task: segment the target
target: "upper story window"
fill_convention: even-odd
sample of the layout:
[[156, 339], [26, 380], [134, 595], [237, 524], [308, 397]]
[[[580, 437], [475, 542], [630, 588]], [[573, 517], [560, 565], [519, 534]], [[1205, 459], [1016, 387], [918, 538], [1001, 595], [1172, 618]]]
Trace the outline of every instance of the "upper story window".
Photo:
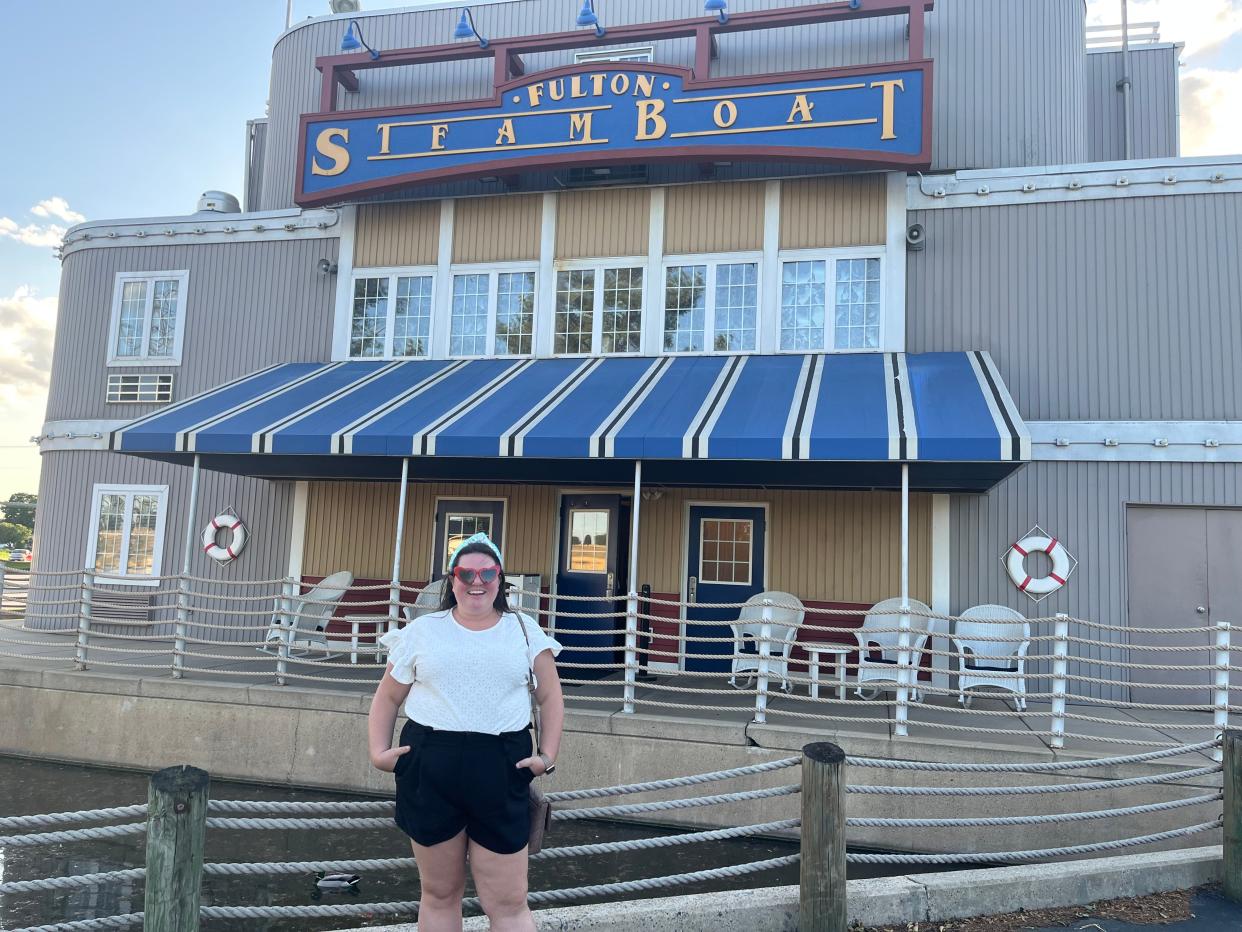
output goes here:
[[625, 49], [619, 49], [596, 51], [580, 51], [575, 53], [575, 63], [610, 62], [649, 62], [653, 60], [653, 46], [644, 46]]
[[537, 272], [535, 268], [516, 268], [503, 270], [459, 270], [453, 274], [451, 315], [449, 333], [449, 354], [453, 356], [528, 355], [533, 352], [535, 316], [535, 285]]
[[354, 278], [348, 355], [352, 358], [398, 358], [427, 356], [430, 352], [430, 328], [432, 309], [434, 269], [387, 274], [361, 276]]
[[145, 585], [156, 585], [161, 568], [164, 529], [168, 492], [168, 486], [96, 485], [93, 492], [92, 510], [93, 530], [88, 546], [87, 565], [93, 567], [96, 573], [112, 577], [123, 577], [126, 582]]
[[759, 260], [740, 257], [741, 261], [731, 258], [709, 259], [701, 262], [693, 257], [686, 260], [678, 260], [665, 266], [663, 349], [667, 352], [702, 352], [708, 349], [720, 352], [748, 352], [757, 349], [759, 293]]
[[620, 267], [596, 266], [562, 270], [557, 272], [553, 349], [554, 354], [610, 354], [637, 353], [641, 351], [644, 283], [644, 268], [628, 264]]
[[782, 264], [779, 349], [793, 351], [876, 349], [881, 345], [882, 294], [881, 259], [876, 255], [829, 257], [809, 253], [788, 257]]
[[185, 313], [185, 298], [188, 281], [188, 270], [165, 272], [122, 273], [117, 275], [114, 293], [110, 329], [108, 363], [114, 365], [180, 365]]

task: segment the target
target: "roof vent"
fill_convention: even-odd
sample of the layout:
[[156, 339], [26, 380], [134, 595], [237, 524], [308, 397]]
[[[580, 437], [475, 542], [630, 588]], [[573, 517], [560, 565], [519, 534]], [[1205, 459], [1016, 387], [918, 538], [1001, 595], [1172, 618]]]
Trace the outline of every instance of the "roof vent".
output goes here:
[[211, 190], [203, 193], [198, 200], [198, 212], [235, 213], [240, 213], [241, 209], [236, 197], [226, 192]]

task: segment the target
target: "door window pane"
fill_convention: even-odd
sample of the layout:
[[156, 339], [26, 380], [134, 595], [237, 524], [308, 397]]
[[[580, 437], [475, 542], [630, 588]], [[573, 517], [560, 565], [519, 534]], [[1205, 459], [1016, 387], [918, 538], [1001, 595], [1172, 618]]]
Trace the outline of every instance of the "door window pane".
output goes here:
[[535, 272], [519, 272], [515, 273], [502, 273], [498, 275], [495, 353], [499, 355], [514, 354], [531, 354], [533, 347]]
[[465, 540], [477, 533], [485, 533], [492, 538], [492, 515], [488, 514], [449, 513], [445, 516], [444, 529], [444, 564], [441, 569], [442, 573], [447, 574], [449, 561], [455, 549]]
[[641, 325], [643, 294], [643, 269], [639, 267], [605, 269], [603, 287], [602, 353], [636, 353], [641, 351]]
[[752, 263], [720, 264], [716, 270], [714, 322], [714, 349], [718, 351], [748, 351], [756, 349], [757, 287], [757, 263]]
[[571, 572], [607, 573], [609, 510], [572, 510], [570, 514], [570, 538], [566, 564], [567, 570]]
[[482, 355], [486, 352], [487, 333], [489, 274], [467, 274], [454, 276], [450, 339], [450, 355]]
[[97, 572], [119, 574], [124, 530], [125, 508], [125, 496], [117, 494], [106, 494], [101, 497], [100, 511], [98, 517], [94, 567]]
[[705, 519], [701, 522], [700, 539], [700, 557], [699, 578], [701, 582], [706, 583], [750, 585], [752, 577], [752, 548], [753, 520]]
[[834, 328], [836, 348], [878, 348], [880, 315], [880, 259], [843, 259], [836, 262]]
[[781, 309], [781, 348], [785, 350], [822, 350], [824, 346], [826, 296], [825, 271], [826, 263], [822, 261], [800, 261], [783, 263]]
[[392, 356], [399, 357], [426, 356], [429, 351], [429, 331], [432, 301], [432, 276], [427, 276], [397, 277], [394, 315]]
[[686, 352], [703, 351], [704, 345], [707, 265], [675, 266], [666, 269], [665, 298], [664, 350], [670, 352]]
[[595, 286], [595, 270], [560, 271], [557, 276], [554, 352], [558, 354], [591, 353], [594, 320]]
[[355, 279], [351, 329], [350, 357], [382, 357], [385, 351], [389, 280], [385, 277]]

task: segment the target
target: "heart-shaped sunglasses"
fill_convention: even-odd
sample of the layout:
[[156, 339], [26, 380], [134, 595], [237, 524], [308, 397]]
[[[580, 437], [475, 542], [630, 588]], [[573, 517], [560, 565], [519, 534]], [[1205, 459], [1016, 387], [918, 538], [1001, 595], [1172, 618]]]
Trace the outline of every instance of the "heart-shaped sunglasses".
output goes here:
[[450, 572], [457, 580], [466, 585], [473, 585], [477, 580], [485, 584], [491, 584], [497, 580], [501, 571], [500, 566], [493, 566], [480, 569], [476, 569], [457, 566]]

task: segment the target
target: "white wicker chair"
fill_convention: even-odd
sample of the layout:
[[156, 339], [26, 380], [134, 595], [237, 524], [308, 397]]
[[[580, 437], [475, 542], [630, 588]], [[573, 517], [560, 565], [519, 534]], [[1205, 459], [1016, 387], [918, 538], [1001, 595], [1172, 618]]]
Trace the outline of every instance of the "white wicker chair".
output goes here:
[[[896, 629], [901, 625], [901, 598], [890, 598], [875, 604], [865, 617], [862, 627], [854, 632], [859, 654], [856, 695], [863, 696], [863, 688], [879, 689], [878, 683], [893, 689], [897, 684], [900, 633]], [[919, 657], [935, 627], [927, 605], [915, 599], [908, 599], [911, 661], [911, 701], [920, 701], [922, 697], [917, 680]], [[869, 656], [878, 651], [879, 657]]]
[[[959, 695], [959, 702], [969, 708], [971, 698], [966, 691], [978, 686], [989, 686], [1014, 692], [1017, 709], [1026, 710], [1025, 662], [1030, 643], [1030, 625], [1021, 613], [1006, 606], [988, 604], [968, 608], [960, 616], [951, 639], [958, 654]], [[990, 638], [1007, 638], [1002, 641]]]
[[762, 637], [764, 602], [770, 601], [769, 637], [770, 641], [769, 676], [780, 676], [782, 690], [789, 692], [788, 663], [792, 648], [805, 615], [803, 603], [794, 595], [779, 591], [764, 591], [748, 599], [741, 610], [737, 622], [731, 623], [734, 639], [730, 684], [736, 687], [738, 674], [756, 675], [759, 669], [760, 657], [758, 653], [742, 655], [742, 650], [747, 638], [757, 647]]
[[342, 571], [325, 578], [305, 594], [277, 598], [276, 609], [269, 626], [264, 645], [256, 650], [271, 654], [279, 654], [278, 644], [283, 641], [287, 644], [289, 656], [302, 656], [318, 650], [324, 655], [321, 659], [326, 660], [340, 655], [330, 653], [326, 633], [326, 627], [342, 598], [354, 580], [353, 573]]

